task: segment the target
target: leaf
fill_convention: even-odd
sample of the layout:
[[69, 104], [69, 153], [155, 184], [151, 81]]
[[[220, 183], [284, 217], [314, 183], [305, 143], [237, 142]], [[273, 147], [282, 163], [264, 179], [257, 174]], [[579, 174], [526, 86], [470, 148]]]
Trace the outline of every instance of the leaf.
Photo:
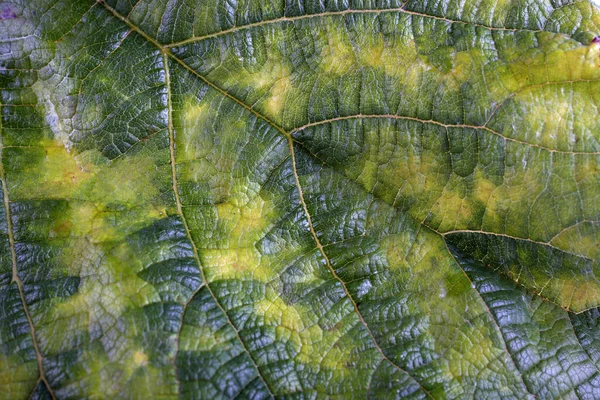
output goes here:
[[551, 399], [600, 397], [600, 221], [600, 47], [593, 39], [600, 27], [600, 12], [588, 1], [548, 0], [445, 0], [372, 2], [169, 0], [9, 0], [0, 3], [1, 188], [0, 227], [0, 398], [173, 398], [198, 399], [243, 398]]

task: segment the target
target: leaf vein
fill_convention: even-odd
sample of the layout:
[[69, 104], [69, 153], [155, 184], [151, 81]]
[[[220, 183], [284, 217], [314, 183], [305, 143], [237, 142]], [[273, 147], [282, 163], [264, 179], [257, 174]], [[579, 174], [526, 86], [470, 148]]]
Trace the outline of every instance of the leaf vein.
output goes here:
[[339, 121], [355, 119], [391, 119], [412, 121], [424, 124], [430, 124], [440, 126], [446, 128], [463, 128], [486, 131], [500, 137], [504, 140], [514, 142], [523, 145], [537, 148], [552, 153], [579, 155], [600, 155], [600, 151], [596, 152], [575, 151], [559, 150], [509, 137], [506, 136], [484, 125], [456, 124], [449, 124], [430, 119], [426, 120], [414, 117], [397, 115], [397, 114], [357, 114], [353, 115], [332, 118], [306, 124], [292, 130], [290, 134], [312, 127]]
[[316, 245], [323, 257], [329, 270], [335, 279], [341, 284], [345, 294], [352, 304], [354, 309], [362, 324], [365, 327], [375, 346], [383, 358], [399, 370], [414, 380], [419, 385], [421, 389], [428, 397], [433, 398], [433, 396], [422, 386], [420, 382], [388, 357], [378, 343], [372, 331], [365, 320], [356, 302], [350, 293], [345, 283], [336, 272], [331, 263], [317, 235], [312, 222], [312, 218], [308, 210], [304, 197], [302, 188], [297, 170], [295, 156], [294, 143], [292, 138], [288, 135], [288, 140], [292, 161], [292, 166], [300, 201], [308, 222], [310, 232], [316, 244]]
[[18, 274], [17, 261], [17, 257], [15, 247], [15, 240], [13, 230], [10, 207], [10, 203], [4, 168], [4, 150], [1, 120], [0, 123], [0, 178], [3, 195], [3, 202], [5, 210], [5, 216], [7, 223], [7, 231], [11, 256], [12, 270], [12, 282], [16, 283], [23, 308], [29, 327], [29, 332], [32, 338], [32, 342], [36, 357], [39, 374], [39, 379], [44, 382], [53, 400], [56, 400], [56, 396], [51, 388], [45, 375], [43, 363], [43, 357], [41, 353], [37, 339], [35, 327], [25, 299], [23, 284]]
[[164, 45], [168, 48], [175, 47], [208, 39], [225, 35], [239, 31], [267, 25], [276, 24], [282, 22], [292, 22], [305, 19], [322, 18], [330, 16], [341, 16], [355, 14], [372, 14], [397, 13], [447, 22], [474, 26], [496, 31], [521, 32], [541, 32], [543, 29], [513, 28], [483, 24], [472, 22], [452, 19], [418, 12], [405, 9], [404, 4], [400, 7], [385, 9], [349, 9], [338, 11], [332, 11], [288, 17], [285, 16], [239, 26], [234, 26], [228, 29], [200, 36], [195, 37]]
[[172, 185], [178, 214], [183, 224], [187, 237], [191, 244], [195, 260], [198, 266], [203, 284], [195, 291], [186, 303], [182, 312], [181, 323], [177, 338], [178, 347], [182, 325], [183, 327], [183, 318], [187, 307], [197, 292], [203, 287], [205, 287], [225, 317], [228, 323], [235, 333], [239, 342], [256, 370], [258, 375], [272, 398], [274, 397], [273, 392], [262, 375], [255, 361], [241, 337], [237, 329], [229, 317], [225, 309], [211, 288], [205, 275], [197, 247], [192, 237], [187, 221], [183, 212], [178, 187], [175, 159], [175, 141], [172, 114], [171, 89], [170, 74], [167, 55], [163, 53], [163, 59], [165, 71], [165, 81], [167, 88], [168, 116], [168, 120], [170, 159], [172, 178]]
[[[502, 339], [503, 347], [504, 351], [508, 356], [514, 366], [515, 370], [519, 371], [519, 369], [512, 354], [510, 353], [506, 344], [506, 339], [504, 335], [497, 319], [491, 311], [487, 303], [477, 288], [475, 288], [473, 282], [466, 272], [463, 268], [461, 264], [456, 258], [450, 249], [446, 240], [444, 238], [444, 243], [447, 251], [454, 261], [458, 266], [465, 276], [469, 283], [474, 289], [485, 308], [487, 313], [492, 321], [495, 328]], [[536, 396], [523, 378], [522, 372], [521, 374], [516, 374], [521, 380], [526, 390], [530, 394], [535, 398]]]

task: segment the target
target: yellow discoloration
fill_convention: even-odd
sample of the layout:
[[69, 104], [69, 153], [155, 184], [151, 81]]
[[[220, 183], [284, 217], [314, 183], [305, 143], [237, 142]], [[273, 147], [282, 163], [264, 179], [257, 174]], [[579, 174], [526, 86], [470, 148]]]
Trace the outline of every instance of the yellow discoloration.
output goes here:
[[593, 307], [597, 307], [600, 301], [600, 285], [597, 281], [591, 280], [586, 280], [586, 277], [579, 277], [576, 279], [553, 279], [547, 284], [540, 288], [536, 288], [541, 296], [548, 297], [552, 301], [566, 308], [577, 312], [585, 310]]
[[[419, 228], [412, 229], [408, 227], [401, 233], [386, 237], [380, 244], [385, 251], [389, 267], [394, 274], [395, 289], [402, 283], [402, 292], [407, 293], [408, 303], [406, 307], [410, 309], [415, 308], [415, 313], [430, 315], [430, 323], [423, 335], [438, 349], [446, 354], [445, 361], [437, 366], [441, 374], [451, 380], [462, 381], [479, 378], [480, 373], [489, 373], [495, 369], [489, 367], [490, 363], [500, 358], [504, 352], [502, 339], [493, 327], [493, 323], [478, 295], [472, 288], [468, 279], [451, 257], [440, 259], [440, 254], [447, 254], [448, 250], [444, 241], [438, 234]], [[468, 324], [457, 324], [453, 322], [469, 320]], [[492, 376], [490, 380], [498, 378]]]
[[346, 33], [341, 29], [339, 30], [330, 30], [327, 34], [327, 45], [322, 48], [320, 53], [321, 61], [321, 67], [324, 72], [340, 75], [343, 75], [349, 72], [352, 67], [356, 64], [357, 60], [354, 50]]
[[[430, 284], [435, 280], [440, 280], [447, 269], [447, 265], [440, 265], [437, 261], [427, 257], [430, 254], [442, 254], [447, 251], [443, 241], [437, 234], [429, 231], [417, 231], [407, 230], [406, 232], [387, 236], [381, 241], [381, 247], [385, 250], [388, 263], [390, 269], [397, 270], [399, 274], [406, 274], [406, 279], [414, 282], [416, 290], [421, 283], [417, 275], [426, 276]], [[441, 281], [430, 287], [437, 289], [442, 283]], [[402, 275], [395, 275], [399, 278]]]
[[352, 367], [350, 362], [352, 359], [350, 352], [346, 349], [340, 348], [342, 347], [337, 342], [326, 354], [320, 364], [326, 368], [328, 368], [339, 372]]
[[24, 199], [31, 198], [63, 198], [73, 196], [81, 184], [92, 178], [97, 171], [97, 167], [88, 163], [80, 163], [76, 157], [57, 141], [42, 143], [48, 147], [31, 150], [43, 152], [43, 157], [40, 153], [41, 163], [34, 163], [25, 169], [20, 170], [18, 176], [13, 178], [24, 184], [15, 185], [11, 192], [14, 198]]
[[474, 207], [473, 200], [466, 195], [465, 182], [453, 176], [450, 181], [445, 187], [440, 197], [431, 209], [431, 213], [437, 221], [439, 230], [444, 231], [455, 229], [468, 226], [473, 223], [473, 217]]
[[532, 89], [522, 92], [516, 96], [514, 101], [520, 103], [524, 108], [524, 117], [519, 116], [519, 121], [523, 117], [523, 122], [528, 129], [514, 124], [508, 124], [502, 134], [508, 137], [516, 137], [531, 143], [538, 144], [551, 149], [562, 148], [569, 149], [574, 145], [576, 139], [574, 136], [570, 138], [567, 132], [571, 131], [569, 124], [572, 115], [570, 102], [561, 97], [552, 97], [542, 91], [540, 96], [540, 89]]
[[376, 161], [372, 161], [368, 159], [366, 159], [363, 165], [362, 171], [355, 180], [360, 184], [363, 185], [368, 192], [372, 192], [373, 189], [377, 182], [378, 178], [377, 173], [378, 169], [378, 165]]
[[229, 236], [233, 244], [250, 244], [261, 238], [267, 227], [271, 224], [274, 211], [272, 203], [264, 201], [260, 196], [256, 196], [250, 202], [243, 206], [237, 207], [230, 203], [216, 204], [216, 208], [219, 220], [228, 228]]
[[[143, 173], [133, 171], [128, 178], [125, 174], [125, 162], [121, 165], [122, 171], [110, 171], [110, 167], [103, 167], [94, 178], [89, 179], [85, 185], [76, 191], [79, 197], [87, 200], [71, 201], [68, 213], [56, 221], [49, 233], [50, 238], [57, 237], [86, 237], [90, 243], [97, 243], [122, 240], [129, 234], [148, 225], [154, 221], [165, 217], [167, 213], [165, 206], [159, 204], [155, 205], [151, 204], [152, 200], [159, 196], [156, 187], [149, 182], [149, 178], [142, 178]], [[110, 204], [123, 204], [130, 206], [129, 211], [111, 209]], [[135, 207], [136, 194], [140, 203]], [[108, 195], [104, 197], [103, 190], [108, 190]]]
[[70, 189], [77, 186], [91, 177], [96, 168], [90, 164], [82, 165], [77, 162], [76, 157], [74, 157], [62, 146], [57, 147], [50, 147], [46, 148], [46, 160], [43, 171], [44, 175], [43, 186], [45, 191], [52, 190], [54, 196], [68, 197], [70, 193]]
[[205, 129], [205, 124], [209, 123], [209, 104], [201, 103], [196, 98], [190, 97], [185, 99], [182, 118], [178, 123], [182, 124], [181, 128], [177, 129], [176, 142], [176, 156], [179, 163], [204, 157], [214, 145], [205, 140], [203, 133]]
[[[600, 46], [596, 43], [592, 43], [587, 48], [580, 48], [575, 51], [569, 52], [568, 56], [571, 61], [580, 63], [580, 79], [592, 79], [597, 78], [600, 74], [598, 70], [600, 66]], [[576, 79], [576, 75], [572, 78]]]
[[[550, 82], [555, 82], [597, 79], [600, 75], [600, 54], [598, 46], [594, 45], [576, 47], [565, 50], [564, 38], [551, 34], [545, 33], [540, 35], [540, 47], [543, 51], [534, 53], [531, 57], [523, 58], [517, 63], [509, 64], [510, 74], [518, 79], [519, 89], [531, 85], [541, 85]], [[544, 68], [547, 73], [540, 73], [539, 68]], [[506, 74], [501, 77], [510, 79], [510, 75]]]
[[[281, 116], [285, 103], [286, 95], [291, 85], [290, 77], [286, 75], [277, 80], [271, 89], [270, 96], [266, 102], [265, 106], [267, 111], [271, 115]], [[284, 71], [288, 71], [285, 68]]]
[[81, 282], [77, 293], [54, 306], [44, 319], [45, 331], [53, 333], [39, 339], [44, 351], [53, 353], [63, 351], [78, 341], [77, 337], [88, 331], [90, 326], [100, 326], [104, 332], [114, 328], [113, 323], [129, 308], [139, 308], [161, 300], [155, 288], [136, 275], [143, 267], [137, 259], [137, 255], [132, 252], [127, 243], [122, 243], [117, 246], [90, 243], [88, 240], [82, 239], [61, 255], [63, 265], [68, 265], [72, 273], [81, 275]]
[[280, 119], [285, 103], [286, 97], [292, 88], [291, 78], [291, 74], [290, 70], [282, 59], [277, 55], [272, 55], [270, 59], [263, 65], [261, 69], [247, 76], [245, 80], [248, 85], [252, 87], [260, 93], [264, 93], [264, 99], [261, 103], [267, 115], [276, 120]]
[[497, 187], [493, 182], [485, 178], [483, 173], [478, 169], [476, 172], [476, 176], [473, 191], [473, 197], [478, 201], [485, 205], [487, 204], [494, 191]]
[[[373, 37], [372, 35], [367, 35], [367, 39], [371, 39], [370, 41], [361, 45], [360, 48], [359, 59], [362, 64], [368, 66], [375, 68], [388, 66], [390, 55], [385, 53], [390, 53], [390, 51], [386, 49], [382, 34]], [[397, 58], [396, 63], [397, 65]]]
[[456, 78], [460, 82], [466, 82], [471, 75], [471, 71], [473, 67], [473, 58], [470, 52], [466, 51], [463, 51], [456, 54], [453, 60], [453, 68], [451, 72]]
[[258, 198], [261, 188], [262, 188], [260, 183], [246, 178], [242, 178], [231, 183], [230, 197], [228, 201], [231, 205], [242, 209], [241, 214], [246, 216], [250, 219], [262, 218], [258, 216], [259, 213], [265, 215], [273, 211], [272, 205], [270, 203]]
[[600, 244], [598, 241], [598, 237], [600, 237], [600, 223], [596, 222], [587, 222], [587, 221], [575, 225], [564, 230], [552, 239], [551, 244], [556, 247], [569, 252], [582, 255], [591, 259], [600, 261]]
[[[53, 141], [44, 148], [45, 156], [40, 165], [33, 165], [32, 169], [22, 170], [13, 178], [28, 184], [17, 186], [13, 192], [17, 198], [73, 198], [94, 203], [127, 203], [135, 206], [139, 206], [158, 196], [158, 190], [151, 180], [156, 168], [153, 160], [148, 157], [131, 157], [118, 159], [111, 163], [95, 163], [89, 162], [93, 157], [86, 153], [75, 156], [57, 142]], [[19, 186], [24, 187], [20, 193]]]
[[195, 101], [189, 99], [185, 102], [183, 114], [186, 125], [190, 125], [194, 126], [199, 124], [206, 118], [210, 115], [207, 104], [195, 104]]
[[359, 162], [348, 162], [345, 168], [345, 174], [359, 183], [369, 192], [374, 192], [379, 197], [392, 204], [399, 204], [407, 202], [411, 205], [410, 213], [418, 219], [423, 220], [430, 211], [434, 202], [439, 196], [444, 186], [443, 170], [445, 166], [443, 150], [438, 147], [424, 151], [419, 151], [421, 131], [423, 127], [423, 136], [435, 136], [439, 133], [434, 129], [419, 123], [409, 123], [408, 127], [398, 126], [383, 119], [379, 124], [378, 130], [366, 130], [364, 144], [366, 151], [360, 155]]
[[147, 157], [128, 157], [119, 159], [105, 167], [99, 170], [92, 184], [85, 189], [89, 189], [89, 197], [92, 199], [109, 203], [123, 203], [138, 207], [141, 205], [146, 204], [159, 195], [158, 189], [152, 181], [153, 174], [157, 171], [153, 160]]
[[598, 160], [598, 157], [588, 157], [584, 158], [580, 158], [576, 159], [576, 166], [574, 169], [574, 176], [577, 183], [580, 183], [592, 177], [598, 176], [600, 172], [600, 160]]
[[[106, 354], [100, 346], [91, 346], [83, 349], [79, 355], [76, 373], [79, 382], [87, 388], [90, 393], [96, 393], [102, 396], [92, 396], [93, 399], [110, 397], [119, 398], [123, 397], [142, 398], [150, 398], [157, 393], [169, 398], [177, 393], [177, 383], [174, 374], [164, 367], [157, 367], [147, 362], [138, 364], [147, 355], [137, 352], [129, 353], [123, 359], [116, 361], [107, 359]], [[110, 379], [110, 385], [106, 384], [106, 379]], [[129, 346], [136, 346], [130, 342]]]
[[115, 234], [106, 230], [113, 230], [106, 227], [104, 222], [100, 215], [100, 211], [95, 204], [86, 202], [72, 205], [71, 213], [66, 221], [60, 223], [59, 227], [54, 227], [50, 232], [51, 237], [56, 231], [56, 237], [60, 233], [62, 233], [68, 229], [68, 236], [84, 237], [93, 232], [100, 235], [92, 235], [88, 239], [94, 242], [102, 241], [111, 237]]
[[466, 329], [463, 324], [464, 331], [459, 333], [457, 328], [452, 329], [451, 334], [447, 327], [441, 327], [439, 334], [453, 337], [457, 342], [453, 344], [455, 349], [448, 354], [448, 363], [440, 366], [442, 370], [446, 372], [452, 380], [463, 381], [466, 379], [483, 379], [479, 371], [485, 374], [488, 381], [498, 377], [489, 376], [494, 375], [493, 368], [490, 368], [490, 363], [496, 363], [499, 367], [502, 362], [503, 352], [501, 348], [502, 344], [498, 342], [494, 343], [490, 338], [495, 336], [488, 327], [480, 326]]
[[32, 393], [39, 376], [38, 368], [35, 359], [24, 363], [23, 360], [15, 356], [11, 356], [6, 354], [0, 353], [0, 386], [2, 389], [2, 395], [8, 398], [27, 398]]
[[292, 331], [298, 332], [304, 330], [304, 322], [305, 318], [301, 315], [301, 310], [298, 310], [295, 306], [287, 304], [276, 294], [266, 297], [275, 297], [271, 299], [265, 298], [255, 303], [254, 307], [255, 313], [262, 316], [266, 325], [274, 325], [281, 326]]
[[242, 82], [255, 89], [258, 93], [262, 94], [264, 100], [261, 101], [261, 106], [264, 107], [266, 113], [272, 118], [278, 119], [283, 111], [286, 96], [292, 87], [291, 78], [291, 72], [286, 63], [279, 54], [273, 53], [260, 69], [241, 78]]
[[[424, 73], [432, 69], [417, 52], [417, 46], [413, 39], [403, 38], [403, 40], [396, 40], [392, 42], [385, 42], [380, 59], [376, 56], [370, 55], [371, 60], [375, 60], [377, 62], [363, 60], [364, 65], [372, 67], [377, 67], [382, 66], [386, 75], [393, 79], [392, 83], [402, 89], [402, 98], [408, 98], [414, 96], [418, 98], [423, 88]], [[377, 46], [373, 50], [376, 55], [379, 50]]]
[[224, 279], [240, 279], [244, 277], [249, 277], [256, 280], [267, 281], [271, 274], [267, 267], [261, 265], [262, 256], [257, 250], [251, 247], [223, 249], [216, 250], [208, 249], [203, 252], [203, 258], [208, 271], [207, 272], [209, 281]]
[[565, 250], [578, 253], [596, 260], [600, 260], [600, 244], [598, 241], [598, 237], [600, 237], [600, 228], [598, 231], [588, 236], [578, 236], [576, 240], [570, 241], [568, 244], [571, 246], [567, 246], [564, 240], [559, 239], [555, 242], [559, 248], [565, 248]]
[[527, 229], [532, 229], [528, 219], [533, 203], [544, 189], [544, 181], [540, 178], [541, 174], [536, 169], [534, 165], [526, 166], [527, 160], [516, 158], [517, 164], [512, 166], [507, 166], [505, 177], [505, 184], [496, 188], [492, 193], [487, 203], [484, 218], [482, 222], [482, 227], [485, 231], [504, 233], [518, 237], [522, 236], [522, 230]]
[[300, 333], [300, 351], [297, 356], [297, 360], [302, 363], [305, 363], [311, 365], [317, 365], [321, 363], [322, 359], [322, 354], [314, 347], [323, 341], [324, 332], [319, 325], [313, 325]]
[[352, 369], [352, 360], [357, 357], [355, 353], [356, 347], [344, 347], [338, 342], [342, 336], [344, 324], [341, 322], [331, 329], [325, 330], [318, 325], [313, 325], [305, 330], [301, 331], [299, 335], [300, 345], [300, 350], [296, 358], [298, 362], [310, 365], [319, 365], [324, 368], [334, 370], [343, 373], [348, 373], [348, 369]]
[[156, 397], [158, 393], [162, 397], [170, 399], [178, 397], [178, 386], [177, 378], [172, 368], [153, 364], [149, 364], [142, 369], [134, 370], [128, 380], [123, 385], [130, 398], [147, 399]]
[[[262, 256], [256, 245], [258, 241], [262, 239], [275, 220], [275, 213], [274, 206], [270, 201], [266, 201], [257, 195], [243, 206], [238, 200], [215, 205], [217, 215], [217, 225], [228, 241], [225, 248], [203, 250], [203, 258], [205, 262], [209, 281], [216, 279], [238, 279], [244, 277], [250, 278], [266, 282], [272, 279], [277, 272], [273, 270], [269, 256]], [[237, 185], [231, 195], [233, 200], [241, 189]], [[231, 203], [240, 204], [236, 206]]]
[[[48, 238], [53, 244], [55, 240], [69, 240], [56, 257], [72, 276], [98, 275], [99, 260], [106, 260], [102, 248], [95, 246], [107, 242], [117, 242], [123, 240], [130, 233], [166, 216], [166, 207], [159, 201], [152, 204], [159, 196], [159, 192], [151, 177], [157, 170], [151, 158], [130, 157], [109, 163], [96, 152], [91, 151], [75, 155], [54, 139], [43, 142], [46, 148], [33, 148], [29, 151], [44, 152], [42, 157], [28, 169], [10, 173], [10, 181], [19, 182], [12, 194], [14, 199], [35, 198], [64, 199], [64, 212], [54, 215], [54, 219], [43, 222], [31, 224], [27, 227], [33, 234]], [[65, 318], [72, 318], [67, 322], [58, 316], [56, 320], [74, 326], [73, 332], [79, 335], [78, 329], [84, 330], [87, 322], [83, 316], [87, 310], [93, 308], [93, 302], [76, 303], [78, 308], [71, 310], [64, 302], [57, 306], [65, 308]], [[67, 334], [68, 329], [58, 329], [50, 340], [54, 342], [53, 346], [63, 346], [59, 339]], [[56, 314], [64, 315], [59, 309]], [[72, 339], [65, 339], [65, 343]]]
[[[499, 104], [516, 92], [523, 91], [532, 86], [546, 85], [553, 82], [565, 82], [581, 80], [591, 80], [600, 78], [600, 54], [596, 45], [573, 47], [575, 42], [567, 41], [563, 36], [544, 33], [539, 36], [540, 51], [532, 52], [530, 56], [513, 55], [519, 59], [505, 65], [501, 65], [496, 68], [485, 70], [485, 81], [488, 88], [488, 95], [490, 100]], [[544, 114], [555, 115], [554, 105], [541, 105], [545, 110]], [[535, 91], [541, 88], [531, 88]]]
[[[86, 324], [102, 323], [102, 317], [106, 315], [117, 317], [128, 307], [141, 307], [160, 300], [153, 287], [146, 282], [134, 275], [128, 275], [121, 277], [119, 281], [115, 281], [119, 275], [115, 271], [100, 277], [92, 277], [84, 278], [78, 292], [66, 301], [57, 305], [55, 311], [57, 319], [61, 321], [65, 317], [83, 313], [87, 313]], [[106, 325], [106, 329], [112, 328]], [[129, 271], [122, 271], [123, 274]]]
[[68, 231], [70, 237], [85, 237], [91, 243], [97, 243], [123, 240], [129, 234], [148, 225], [154, 221], [164, 218], [167, 214], [166, 210], [164, 206], [156, 207], [149, 205], [143, 205], [139, 210], [128, 212], [117, 211], [112, 211], [104, 209], [102, 204], [96, 204], [88, 202], [72, 202], [69, 214], [65, 216], [65, 220], [60, 219], [50, 232], [51, 237], [56, 232], [57, 235]]
[[135, 365], [139, 367], [144, 366], [148, 364], [148, 357], [144, 352], [140, 351], [135, 351], [133, 355], [133, 361]]
[[208, 351], [222, 341], [228, 340], [222, 335], [227, 331], [225, 330], [213, 331], [210, 326], [203, 325], [201, 326], [195, 326], [188, 324], [184, 324], [179, 339], [178, 346], [181, 351]]
[[407, 259], [408, 254], [415, 239], [413, 232], [404, 232], [394, 235], [386, 236], [381, 242], [381, 247], [385, 249], [389, 267], [394, 270], [397, 270], [401, 273], [410, 274], [411, 266]]
[[493, 232], [497, 231], [501, 233], [504, 228], [504, 216], [509, 210], [511, 206], [511, 202], [506, 197], [508, 191], [506, 187], [501, 186], [493, 192], [488, 200], [482, 223], [482, 227], [487, 231]]

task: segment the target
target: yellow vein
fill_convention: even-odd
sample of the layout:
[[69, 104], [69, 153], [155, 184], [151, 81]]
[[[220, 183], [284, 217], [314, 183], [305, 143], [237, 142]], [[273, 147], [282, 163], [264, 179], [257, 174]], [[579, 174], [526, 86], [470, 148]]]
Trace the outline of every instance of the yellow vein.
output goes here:
[[[228, 323], [234, 331], [240, 343], [256, 370], [258, 375], [264, 384], [271, 397], [274, 397], [273, 393], [264, 378], [261, 374], [258, 366], [247, 348], [238, 331], [225, 310], [210, 287], [206, 278], [197, 247], [193, 239], [186, 219], [184, 215], [178, 189], [175, 156], [175, 139], [172, 116], [172, 108], [171, 89], [170, 74], [167, 55], [163, 51], [163, 58], [165, 73], [165, 83], [167, 87], [168, 128], [170, 144], [170, 160], [172, 176], [172, 187], [176, 203], [177, 211], [180, 217], [187, 235], [192, 247], [195, 260], [197, 262], [203, 285], [197, 289], [186, 304], [183, 311], [185, 314], [185, 309], [195, 294], [199, 291], [202, 286], [205, 286], [213, 299], [227, 320]], [[179, 335], [178, 337], [178, 347], [179, 345]], [[183, 321], [183, 314], [182, 315], [182, 323]]]
[[[43, 357], [40, 351], [37, 339], [35, 327], [27, 306], [25, 299], [23, 284], [18, 274], [17, 263], [17, 258], [15, 248], [15, 242], [11, 217], [10, 204], [8, 193], [8, 189], [3, 164], [4, 147], [3, 146], [3, 135], [0, 134], [0, 179], [3, 192], [3, 200], [5, 211], [5, 216], [7, 223], [7, 231], [11, 255], [12, 269], [12, 282], [16, 283], [26, 318], [29, 326], [38, 367], [40, 377], [38, 378], [44, 382], [52, 398], [56, 398], [45, 376], [43, 364]], [[0, 132], [2, 132], [2, 127], [0, 124]]]
[[600, 152], [590, 152], [574, 151], [558, 150], [506, 136], [484, 125], [456, 124], [449, 124], [430, 119], [426, 120], [415, 117], [397, 115], [395, 114], [356, 114], [352, 115], [332, 118], [306, 124], [296, 128], [291, 131], [292, 134], [299, 131], [312, 127], [327, 124], [338, 121], [357, 119], [387, 119], [404, 120], [416, 122], [424, 124], [431, 124], [446, 128], [462, 128], [478, 130], [484, 130], [500, 137], [505, 140], [536, 148], [553, 153], [577, 155], [600, 155]]
[[292, 167], [297, 187], [299, 194], [299, 198], [303, 209], [306, 216], [310, 231], [316, 245], [324, 259], [328, 268], [335, 279], [341, 284], [346, 296], [347, 296], [360, 320], [363, 325], [369, 334], [375, 346], [383, 358], [396, 368], [404, 373], [415, 381], [420, 386], [421, 390], [431, 398], [433, 397], [419, 382], [406, 371], [390, 359], [383, 351], [379, 345], [374, 335], [369, 327], [351, 294], [348, 289], [345, 282], [337, 274], [325, 252], [324, 248], [319, 239], [313, 226], [312, 219], [305, 201], [302, 188], [297, 170], [294, 146], [294, 143], [290, 135], [288, 138], [288, 142], [291, 155]]
[[561, 249], [555, 246], [548, 242], [539, 241], [532, 239], [512, 236], [508, 234], [498, 233], [480, 230], [458, 229], [460, 230], [453, 230], [440, 233], [444, 237], [448, 235], [466, 233], [471, 233], [501, 237], [507, 238], [509, 239], [523, 241], [551, 248], [564, 253], [569, 254], [592, 262], [596, 261], [586, 256]]
[[292, 22], [307, 19], [323, 18], [330, 16], [341, 16], [353, 14], [372, 14], [399, 13], [453, 23], [469, 25], [480, 27], [490, 30], [505, 31], [513, 32], [518, 31], [525, 31], [538, 32], [542, 31], [524, 28], [510, 28], [494, 26], [459, 20], [455, 20], [443, 17], [416, 12], [399, 7], [400, 8], [378, 9], [350, 9], [338, 11], [332, 11], [288, 17], [283, 17], [271, 19], [240, 26], [236, 26], [220, 31], [208, 34], [202, 36], [194, 37], [177, 42], [164, 45], [169, 48], [179, 46], [204, 40], [233, 33], [239, 31], [267, 25], [275, 24], [283, 22]]

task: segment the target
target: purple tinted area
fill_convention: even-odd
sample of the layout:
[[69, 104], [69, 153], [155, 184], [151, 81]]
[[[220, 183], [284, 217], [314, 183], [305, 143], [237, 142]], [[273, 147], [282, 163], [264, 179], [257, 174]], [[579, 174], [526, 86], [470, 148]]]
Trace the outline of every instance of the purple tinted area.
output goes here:
[[597, 36], [596, 36], [592, 39], [591, 43], [598, 44], [596, 43], [600, 43], [600, 38]]
[[14, 19], [18, 17], [17, 16], [13, 9], [9, 6], [8, 5], [4, 5], [1, 10], [0, 13], [0, 20], [10, 19]]

